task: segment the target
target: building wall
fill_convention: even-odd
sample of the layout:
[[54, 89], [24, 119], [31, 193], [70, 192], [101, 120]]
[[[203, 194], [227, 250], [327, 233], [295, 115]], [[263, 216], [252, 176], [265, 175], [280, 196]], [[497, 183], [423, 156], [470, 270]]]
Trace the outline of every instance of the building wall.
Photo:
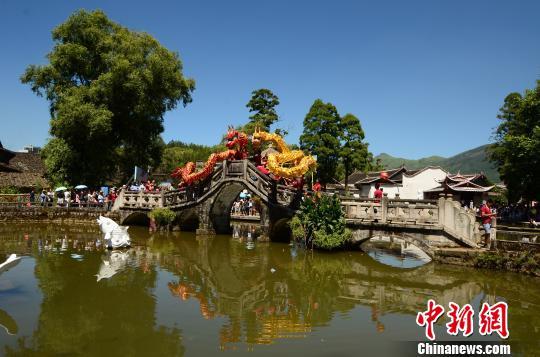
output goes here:
[[[382, 184], [379, 186], [383, 189], [383, 193], [388, 194], [388, 198], [395, 198], [395, 194], [398, 193], [402, 194], [401, 193], [402, 189], [402, 185], [390, 185]], [[376, 184], [371, 184], [370, 186], [364, 185], [362, 190], [363, 196], [366, 192], [366, 196], [372, 198], [374, 197], [375, 185]]]
[[444, 180], [447, 174], [448, 173], [440, 168], [428, 168], [411, 177], [404, 175], [403, 178], [403, 186], [400, 191], [400, 197], [410, 199], [424, 199], [424, 191], [440, 186], [440, 181]]
[[[387, 193], [389, 198], [393, 199], [398, 192], [401, 199], [424, 199], [424, 191], [430, 189], [440, 186], [440, 181], [446, 177], [447, 173], [440, 168], [428, 168], [412, 176], [403, 175], [403, 183], [400, 185], [389, 185], [381, 184], [384, 193]], [[362, 196], [374, 198], [375, 184], [371, 184], [370, 186], [366, 185], [362, 186]]]

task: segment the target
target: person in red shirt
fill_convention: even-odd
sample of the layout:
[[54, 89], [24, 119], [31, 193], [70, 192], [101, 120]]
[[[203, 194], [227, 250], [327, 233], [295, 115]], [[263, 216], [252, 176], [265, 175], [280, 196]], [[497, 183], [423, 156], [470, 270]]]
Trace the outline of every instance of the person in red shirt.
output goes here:
[[383, 195], [383, 191], [380, 187], [380, 185], [378, 182], [375, 186], [375, 188], [376, 188], [374, 193], [375, 203], [380, 203]]
[[483, 204], [480, 209], [481, 219], [485, 232], [484, 238], [485, 242], [485, 247], [489, 247], [490, 246], [490, 242], [491, 224], [492, 218], [495, 214], [491, 212], [491, 206], [492, 202], [493, 201], [489, 200]]

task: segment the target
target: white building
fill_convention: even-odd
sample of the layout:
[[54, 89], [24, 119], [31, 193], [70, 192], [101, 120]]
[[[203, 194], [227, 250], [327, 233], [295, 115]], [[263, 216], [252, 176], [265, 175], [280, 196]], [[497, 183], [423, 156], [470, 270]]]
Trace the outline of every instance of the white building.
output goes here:
[[349, 185], [354, 187], [359, 190], [361, 197], [373, 197], [376, 184], [379, 184], [384, 193], [387, 193], [389, 198], [396, 198], [396, 194], [402, 199], [424, 199], [424, 192], [439, 187], [441, 182], [447, 177], [448, 172], [437, 166], [429, 166], [419, 170], [408, 170], [403, 166], [396, 169], [374, 172], [355, 172], [349, 176]]

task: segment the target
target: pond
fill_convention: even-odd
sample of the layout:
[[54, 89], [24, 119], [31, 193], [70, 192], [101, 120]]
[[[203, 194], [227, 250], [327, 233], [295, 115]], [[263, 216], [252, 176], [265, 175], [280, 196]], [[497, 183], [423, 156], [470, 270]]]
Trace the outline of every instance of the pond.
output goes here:
[[[434, 264], [395, 266], [384, 264], [384, 250], [377, 245], [379, 260], [361, 251], [329, 253], [309, 252], [285, 243], [260, 243], [245, 234], [249, 229], [237, 229], [234, 236], [198, 237], [189, 232], [151, 233], [136, 226], [128, 229], [134, 246], [124, 251], [104, 251], [96, 223], [71, 227], [56, 225], [0, 225], [0, 258], [15, 253], [23, 256], [19, 264], [0, 275], [0, 348], [2, 355], [57, 355], [204, 356], [224, 353], [291, 356], [306, 355], [391, 355], [410, 347], [415, 351], [417, 346], [410, 341], [425, 341], [424, 330], [415, 324], [416, 314], [426, 309], [427, 300], [431, 298], [447, 308], [450, 301], [463, 305], [469, 302], [478, 313], [482, 302], [506, 301], [509, 305], [510, 343], [514, 354], [532, 355], [540, 352], [540, 279], [513, 274]], [[445, 332], [446, 319], [441, 318], [434, 328], [439, 340], [456, 340]], [[499, 340], [497, 335], [481, 336], [476, 331], [467, 341]]]

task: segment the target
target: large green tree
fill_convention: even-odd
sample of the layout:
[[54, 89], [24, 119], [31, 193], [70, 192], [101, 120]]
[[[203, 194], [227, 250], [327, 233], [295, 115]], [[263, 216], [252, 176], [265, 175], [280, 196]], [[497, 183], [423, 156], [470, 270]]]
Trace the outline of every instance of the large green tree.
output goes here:
[[279, 117], [275, 108], [280, 103], [278, 97], [269, 89], [262, 88], [252, 92], [252, 96], [250, 100], [246, 105], [252, 115], [250, 117], [250, 121], [247, 126], [250, 128], [257, 126], [262, 130], [269, 131], [271, 125], [279, 120]]
[[163, 130], [163, 114], [176, 107], [180, 101], [185, 105], [192, 101], [191, 94], [194, 89], [194, 81], [184, 77], [179, 54], [168, 50], [149, 34], [130, 30], [112, 21], [101, 11], [89, 12], [82, 10], [76, 12], [65, 22], [54, 29], [52, 35], [55, 45], [47, 56], [48, 64], [29, 66], [21, 78], [22, 82], [29, 84], [34, 92], [47, 98], [50, 103], [51, 122], [50, 133], [52, 137], [43, 151], [48, 172], [52, 181], [77, 183], [98, 184], [114, 176], [119, 170], [126, 175], [132, 172], [133, 166], [157, 166], [164, 146], [160, 135]]
[[528, 200], [540, 200], [540, 81], [538, 81], [535, 89], [525, 91], [523, 95], [519, 93], [511, 93], [506, 98], [498, 116], [501, 121], [495, 132], [495, 143], [489, 149], [490, 159], [497, 164], [501, 178], [507, 186], [510, 200], [515, 202], [521, 198]]
[[340, 125], [340, 137], [341, 145], [339, 153], [340, 159], [344, 169], [345, 179], [345, 189], [348, 190], [348, 176], [355, 170], [365, 170], [369, 168], [372, 159], [368, 150], [368, 144], [364, 141], [365, 135], [358, 118], [351, 114], [347, 114], [341, 118]]
[[332, 181], [339, 163], [340, 151], [340, 140], [342, 129], [340, 125], [341, 119], [335, 106], [330, 103], [324, 103], [320, 98], [314, 101], [304, 120], [304, 129], [303, 133], [300, 137], [300, 143], [301, 149], [307, 151], [317, 157], [317, 178], [324, 186], [328, 183]]

